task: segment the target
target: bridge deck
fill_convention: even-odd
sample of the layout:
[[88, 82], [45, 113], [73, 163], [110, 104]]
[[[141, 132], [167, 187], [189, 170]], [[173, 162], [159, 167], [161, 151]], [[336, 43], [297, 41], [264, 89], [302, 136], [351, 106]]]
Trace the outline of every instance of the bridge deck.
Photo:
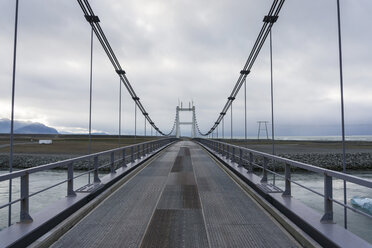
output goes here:
[[191, 142], [179, 142], [168, 149], [96, 208], [78, 224], [56, 242], [53, 247], [219, 247], [297, 247], [297, 243], [251, 200], [249, 196], [197, 145]]

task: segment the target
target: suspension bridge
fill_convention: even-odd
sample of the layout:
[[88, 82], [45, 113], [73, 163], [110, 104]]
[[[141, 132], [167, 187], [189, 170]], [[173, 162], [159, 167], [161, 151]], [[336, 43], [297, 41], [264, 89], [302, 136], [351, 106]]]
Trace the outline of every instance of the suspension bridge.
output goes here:
[[[199, 107], [190, 102], [187, 107], [176, 105], [173, 125], [168, 133], [160, 129], [146, 110], [131, 84], [100, 24], [101, 20], [95, 13], [88, 0], [76, 0], [87, 23], [91, 27], [89, 134], [89, 154], [23, 170], [13, 170], [14, 115], [16, 72], [18, 11], [19, 1], [16, 0], [11, 116], [9, 173], [0, 174], [0, 182], [9, 182], [9, 202], [1, 203], [0, 209], [8, 209], [8, 225], [0, 233], [0, 247], [104, 247], [326, 247], [372, 247], [369, 243], [347, 229], [347, 213], [351, 211], [366, 218], [372, 218], [369, 214], [348, 204], [346, 183], [351, 183], [368, 189], [372, 188], [372, 181], [345, 174], [345, 146], [341, 40], [339, 1], [337, 1], [338, 18], [340, 75], [343, 142], [343, 172], [338, 172], [291, 160], [275, 155], [272, 59], [272, 27], [277, 21], [285, 0], [274, 0], [267, 14], [263, 18], [262, 27], [244, 66], [239, 71], [238, 78], [222, 109], [208, 131], [204, 132], [199, 128], [197, 112]], [[137, 137], [137, 109], [144, 116], [146, 124], [162, 138], [95, 153], [91, 150], [93, 37], [98, 40], [120, 81], [118, 137], [120, 145], [121, 127], [122, 84], [129, 93], [135, 105], [134, 117], [135, 121], [134, 136]], [[245, 104], [245, 140], [247, 140], [246, 81], [267, 38], [270, 44], [271, 80], [272, 154], [260, 152], [226, 142], [224, 122], [229, 110], [231, 119], [230, 132], [233, 141], [233, 103], [243, 85]], [[30, 199], [60, 185], [66, 185], [65, 197], [34, 214], [30, 210]], [[67, 179], [36, 190], [30, 181], [32, 175], [57, 168], [65, 168]], [[291, 176], [294, 169], [300, 169], [324, 176], [323, 193], [292, 180]], [[322, 212], [316, 211], [295, 199], [292, 190], [293, 184], [323, 198]], [[343, 201], [336, 199], [333, 193], [335, 187], [332, 182], [337, 179], [343, 181]], [[342, 206], [344, 223], [335, 223], [334, 205]], [[90, 178], [84, 186], [78, 188], [74, 185], [78, 178], [86, 175]], [[191, 138], [182, 138], [181, 125], [190, 126]], [[89, 164], [89, 169], [81, 174], [75, 167], [79, 163]], [[19, 183], [19, 197], [14, 199], [12, 190], [15, 183]], [[19, 205], [19, 217], [14, 221], [12, 209], [15, 205]], [[191, 120], [181, 120], [181, 112], [191, 112]], [[102, 168], [108, 168], [109, 174], [99, 174]]]

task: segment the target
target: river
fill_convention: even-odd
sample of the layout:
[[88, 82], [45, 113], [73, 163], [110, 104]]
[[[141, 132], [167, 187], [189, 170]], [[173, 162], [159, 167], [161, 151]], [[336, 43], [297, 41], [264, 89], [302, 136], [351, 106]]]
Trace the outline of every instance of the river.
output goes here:
[[[66, 170], [51, 170], [32, 174], [30, 176], [30, 193], [37, 191], [58, 182], [66, 179]], [[66, 192], [66, 185], [63, 184], [35, 196], [30, 199], [30, 212], [31, 216], [49, 204], [65, 196]], [[348, 229], [359, 236], [372, 243], [372, 220], [348, 210]], [[294, 198], [299, 200], [319, 212], [323, 212], [323, 198], [296, 185], [292, 184], [292, 194]], [[314, 173], [304, 172], [295, 172], [291, 175], [293, 180], [323, 194], [323, 176]], [[349, 183], [347, 185], [347, 200], [351, 206], [351, 199], [356, 196], [372, 198], [372, 190]], [[343, 202], [343, 180], [333, 180], [334, 198]], [[8, 182], [0, 182], [0, 206], [8, 202]], [[334, 216], [336, 223], [342, 226], [344, 222], [343, 217], [343, 208], [334, 203]], [[7, 220], [8, 208], [0, 209], [0, 229], [6, 228]], [[354, 171], [349, 174], [372, 180], [372, 171]], [[75, 179], [75, 189], [87, 184], [87, 175]], [[17, 203], [12, 206], [12, 217], [13, 221], [17, 221], [19, 217], [19, 204]], [[13, 180], [13, 199], [19, 198], [19, 180]], [[278, 176], [276, 179], [276, 185], [281, 187], [285, 184]], [[0, 174], [7, 173], [0, 170]], [[75, 176], [82, 172], [75, 172]]]
[[[67, 170], [49, 170], [31, 174], [29, 177], [30, 193], [36, 192], [57, 183], [67, 179]], [[67, 188], [65, 183], [45, 191], [30, 198], [30, 216], [39, 211], [44, 207], [66, 196]], [[5, 205], [8, 201], [8, 197], [9, 181], [0, 182], [0, 205]], [[12, 181], [12, 200], [17, 200], [20, 196], [20, 180], [17, 179]], [[8, 220], [8, 207], [0, 209], [0, 230], [7, 226]], [[74, 180], [74, 189], [80, 188], [88, 183], [88, 175], [83, 175], [75, 179]], [[12, 221], [13, 223], [19, 220], [19, 203], [12, 204]], [[86, 171], [74, 171], [74, 177], [85, 172]], [[0, 174], [8, 173], [4, 170], [0, 170]], [[101, 177], [104, 174], [100, 173]]]

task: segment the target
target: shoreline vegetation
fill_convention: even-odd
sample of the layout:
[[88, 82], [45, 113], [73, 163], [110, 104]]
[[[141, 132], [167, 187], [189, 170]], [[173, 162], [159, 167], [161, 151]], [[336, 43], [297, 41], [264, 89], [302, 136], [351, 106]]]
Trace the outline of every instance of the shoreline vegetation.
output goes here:
[[[14, 150], [13, 165], [15, 169], [24, 169], [55, 162], [88, 154], [88, 135], [15, 135], [15, 143]], [[342, 171], [342, 147], [340, 142], [334, 141], [317, 141], [279, 140], [275, 142], [275, 154], [279, 156], [294, 160], [329, 169]], [[372, 170], [372, 142], [368, 141], [346, 141], [346, 162], [347, 170]], [[112, 149], [119, 147], [119, 143], [118, 136], [110, 135], [94, 135], [92, 138], [92, 153]], [[271, 140], [242, 140], [218, 139], [221, 141], [267, 153], [272, 153], [272, 144]], [[9, 167], [9, 135], [3, 135], [0, 135], [0, 169], [7, 170]], [[136, 138], [132, 136], [122, 136], [120, 139], [120, 146], [125, 146], [155, 139], [160, 137], [140, 136]], [[76, 163], [75, 168], [79, 170], [85, 170], [89, 167], [87, 162]], [[39, 145], [37, 141], [41, 139], [51, 139], [54, 144], [46, 145]], [[283, 165], [275, 165], [275, 170], [283, 170]], [[108, 162], [110, 158], [104, 159], [104, 162]], [[256, 162], [260, 162], [260, 158], [256, 158]], [[272, 168], [270, 161], [269, 168]]]

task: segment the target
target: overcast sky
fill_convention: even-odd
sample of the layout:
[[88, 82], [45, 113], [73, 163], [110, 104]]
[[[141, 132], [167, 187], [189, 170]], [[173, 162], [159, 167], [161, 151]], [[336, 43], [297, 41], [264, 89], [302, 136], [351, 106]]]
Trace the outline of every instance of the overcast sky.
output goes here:
[[[272, 0], [207, 0], [197, 1], [175, 0], [171, 1], [141, 0], [106, 1], [90, 0], [91, 6], [101, 21], [101, 25], [132, 85], [147, 111], [158, 127], [165, 133], [172, 128], [178, 98], [186, 104], [193, 99], [196, 107], [199, 125], [202, 131], [208, 131], [221, 111], [251, 50], [262, 24], [262, 20], [272, 4]], [[56, 128], [60, 131], [83, 132], [88, 128], [89, 90], [90, 29], [76, 0], [20, 0], [15, 109], [15, 119], [37, 121]], [[336, 0], [296, 0], [286, 2], [273, 29], [273, 47], [275, 122], [279, 130], [287, 130], [300, 125], [311, 130], [315, 126], [338, 126], [340, 122], [340, 95], [338, 61]], [[372, 105], [372, 32], [370, 16], [372, 0], [341, 0], [346, 122], [348, 126], [363, 126], [367, 131], [372, 129], [371, 109]], [[95, 38], [94, 52], [92, 129], [113, 134], [118, 133], [118, 100], [119, 79]], [[271, 121], [270, 102], [270, 78], [269, 49], [267, 41], [247, 80], [248, 128], [250, 134], [257, 133], [257, 120]], [[15, 0], [0, 0], [0, 118], [10, 118], [11, 86]], [[134, 104], [123, 87], [123, 133], [134, 133]], [[244, 97], [242, 89], [233, 105], [234, 119], [234, 133], [242, 135], [244, 128]], [[144, 117], [139, 115], [138, 132], [143, 133]], [[230, 121], [225, 121], [225, 134], [229, 135]], [[184, 115], [182, 119], [187, 121], [191, 116]], [[302, 135], [301, 131], [290, 134]]]

